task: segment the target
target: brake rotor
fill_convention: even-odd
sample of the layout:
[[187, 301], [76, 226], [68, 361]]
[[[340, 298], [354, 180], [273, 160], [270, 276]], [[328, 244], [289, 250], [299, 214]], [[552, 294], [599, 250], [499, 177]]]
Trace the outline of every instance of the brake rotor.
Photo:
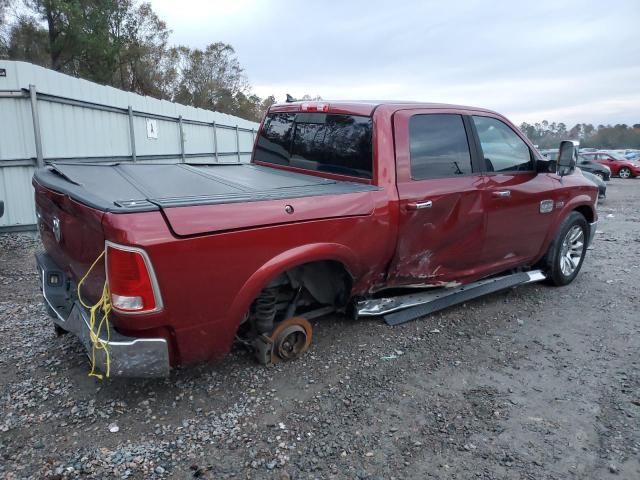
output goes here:
[[271, 333], [270, 338], [272, 342], [271, 361], [274, 363], [296, 359], [307, 351], [312, 341], [312, 328], [310, 323], [303, 317], [291, 317], [278, 324]]

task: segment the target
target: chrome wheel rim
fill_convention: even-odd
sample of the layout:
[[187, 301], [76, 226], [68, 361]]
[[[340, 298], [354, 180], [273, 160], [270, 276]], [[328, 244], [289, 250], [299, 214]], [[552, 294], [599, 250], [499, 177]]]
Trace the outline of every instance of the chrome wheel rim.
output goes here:
[[619, 176], [622, 178], [628, 178], [630, 175], [630, 170], [624, 168], [619, 171]]
[[584, 246], [584, 233], [582, 227], [575, 225], [570, 228], [565, 237], [562, 244], [560, 258], [560, 267], [563, 275], [567, 277], [572, 275], [578, 267], [583, 254]]

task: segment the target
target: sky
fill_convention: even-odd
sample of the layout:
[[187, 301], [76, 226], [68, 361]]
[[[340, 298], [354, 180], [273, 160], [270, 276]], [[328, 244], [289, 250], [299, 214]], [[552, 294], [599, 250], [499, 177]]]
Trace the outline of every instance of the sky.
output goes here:
[[579, 122], [598, 124], [640, 123], [640, 0], [523, 1], [479, 0], [398, 0], [394, 1], [362, 0], [151, 0], [152, 6], [172, 31], [172, 43], [201, 48], [219, 40], [233, 46], [254, 92], [263, 97], [274, 94], [278, 101], [283, 101], [287, 92], [296, 97], [307, 94], [329, 100], [408, 100], [451, 103], [489, 108], [504, 114], [516, 123], [549, 120], [572, 125]]

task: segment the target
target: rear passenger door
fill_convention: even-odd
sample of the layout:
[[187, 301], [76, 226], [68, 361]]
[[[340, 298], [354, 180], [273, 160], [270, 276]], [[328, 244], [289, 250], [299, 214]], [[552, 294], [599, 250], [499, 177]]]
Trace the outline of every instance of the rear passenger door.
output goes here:
[[466, 277], [476, 275], [484, 236], [484, 213], [482, 205], [482, 180], [475, 149], [470, 148], [470, 122], [460, 111], [402, 110], [394, 114], [394, 128], [396, 159], [397, 186], [399, 197], [399, 231], [396, 252], [390, 268], [388, 282], [392, 285], [424, 284], [435, 285], [453, 281], [460, 281]]
[[534, 154], [520, 134], [513, 128], [501, 119], [490, 115], [473, 115], [472, 120], [475, 139], [483, 164], [485, 183], [483, 188], [484, 206], [487, 216], [486, 233], [481, 251], [481, 259], [491, 271], [498, 271], [533, 260], [539, 253], [553, 220], [555, 204], [554, 189], [557, 185], [548, 173], [536, 173]]

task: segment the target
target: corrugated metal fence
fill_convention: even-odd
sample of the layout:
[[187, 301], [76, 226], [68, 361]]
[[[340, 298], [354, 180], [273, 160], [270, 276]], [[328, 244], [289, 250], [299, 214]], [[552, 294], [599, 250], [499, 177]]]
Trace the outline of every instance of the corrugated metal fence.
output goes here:
[[249, 161], [258, 124], [233, 116], [146, 97], [79, 79], [23, 62], [0, 61], [0, 199], [5, 201], [5, 215], [0, 220], [0, 230], [30, 228], [36, 223], [31, 182], [34, 167], [56, 159], [83, 162], [144, 161], [206, 163], [233, 163]]

